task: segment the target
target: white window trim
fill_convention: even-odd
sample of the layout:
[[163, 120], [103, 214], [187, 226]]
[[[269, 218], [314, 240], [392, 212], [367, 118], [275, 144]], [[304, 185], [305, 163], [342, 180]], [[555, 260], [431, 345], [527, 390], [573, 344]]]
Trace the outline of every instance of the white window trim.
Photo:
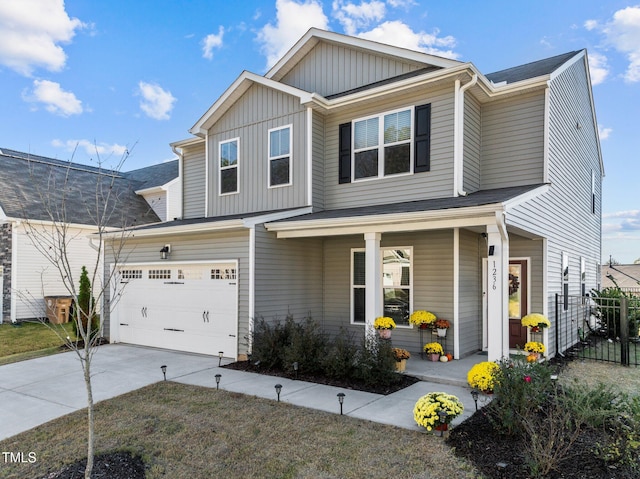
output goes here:
[[[293, 183], [293, 171], [292, 167], [293, 163], [293, 124], [289, 124], [278, 127], [272, 128], [268, 130], [268, 152], [267, 173], [268, 182], [267, 187], [270, 189], [291, 186]], [[289, 155], [283, 155], [272, 157], [271, 154], [271, 133], [275, 131], [283, 130], [288, 129], [290, 130], [289, 137]], [[289, 181], [290, 182], [276, 185], [271, 185], [271, 161], [281, 158], [285, 158], [287, 156], [289, 159]]]
[[[382, 113], [359, 118], [352, 120], [351, 125], [352, 132], [351, 139], [351, 178], [352, 182], [361, 182], [401, 176], [406, 176], [414, 174], [414, 139], [415, 117], [415, 106], [409, 106], [387, 111]], [[378, 151], [378, 175], [364, 178], [355, 178], [355, 155], [360, 152], [372, 150], [375, 148], [361, 148], [356, 151], [355, 144], [355, 124], [359, 122], [368, 120], [374, 118], [378, 118], [378, 143], [377, 147]], [[410, 110], [411, 127], [410, 128], [410, 139], [386, 144], [384, 142], [384, 117], [388, 115], [400, 112]], [[404, 144], [408, 142], [410, 146], [409, 171], [405, 172], [386, 175], [384, 173], [384, 147]]]
[[[366, 326], [366, 322], [354, 322], [354, 288], [358, 287], [366, 290], [366, 286], [357, 285], [353, 284], [354, 252], [365, 252], [365, 248], [351, 248], [350, 257], [350, 324], [353, 325]], [[379, 250], [381, 254], [386, 250], [397, 250], [405, 249], [410, 251], [410, 271], [409, 280], [410, 284], [408, 288], [410, 298], [409, 311], [413, 312], [414, 296], [413, 288], [414, 282], [414, 250], [413, 246], [381, 246]], [[413, 325], [409, 324], [405, 325], [397, 324], [396, 328], [403, 329], [412, 329]], [[381, 262], [381, 267], [380, 276], [383, 277], [384, 267], [383, 261]], [[382, 284], [382, 293], [383, 303], [382, 307], [384, 308], [384, 284]]]
[[[218, 159], [217, 157], [218, 165], [218, 188], [219, 196], [226, 196], [230, 195], [239, 194], [240, 188], [240, 166], [241, 160], [240, 151], [241, 153], [240, 138], [236, 137], [226, 140], [220, 141], [218, 144]], [[221, 150], [223, 145], [235, 141], [237, 144], [237, 161], [236, 165], [223, 167], [221, 165]], [[224, 170], [231, 169], [235, 167], [237, 176], [236, 183], [236, 191], [232, 191], [224, 193], [222, 191], [222, 171]]]

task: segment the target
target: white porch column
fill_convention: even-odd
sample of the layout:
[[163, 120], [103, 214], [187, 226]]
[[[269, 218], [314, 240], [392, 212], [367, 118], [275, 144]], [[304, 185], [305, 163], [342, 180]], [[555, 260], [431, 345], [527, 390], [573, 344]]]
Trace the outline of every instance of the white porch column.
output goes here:
[[488, 361], [496, 361], [509, 356], [509, 345], [508, 326], [509, 322], [508, 301], [508, 270], [509, 250], [508, 239], [504, 225], [487, 225], [488, 262], [487, 273], [487, 327]]
[[382, 262], [380, 248], [381, 233], [364, 233], [365, 245], [365, 334], [367, 338], [374, 334], [373, 325], [376, 317], [382, 316]]

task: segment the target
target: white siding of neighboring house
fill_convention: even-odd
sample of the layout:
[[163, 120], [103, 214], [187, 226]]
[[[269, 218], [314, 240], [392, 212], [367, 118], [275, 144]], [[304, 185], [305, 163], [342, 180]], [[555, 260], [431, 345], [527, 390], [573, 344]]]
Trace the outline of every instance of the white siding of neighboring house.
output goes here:
[[157, 191], [153, 193], [146, 193], [142, 195], [161, 221], [166, 221], [167, 217], [167, 195], [166, 191]]
[[182, 218], [182, 192], [180, 180], [177, 178], [166, 184], [167, 206], [166, 220], [169, 221]]
[[[16, 270], [16, 280], [12, 287], [15, 293], [12, 297], [15, 301], [15, 317], [11, 320], [17, 320], [46, 317], [44, 296], [65, 295], [70, 295], [58, 269], [45, 258], [42, 253], [38, 251], [31, 240], [33, 234], [27, 234], [28, 228], [24, 222], [17, 227], [17, 264], [12, 265]], [[95, 266], [98, 253], [90, 246], [89, 239], [92, 230], [69, 227], [67, 234], [69, 239], [67, 256], [73, 273], [72, 281], [77, 291], [82, 266], [86, 266], [91, 280], [93, 272], [97, 270], [96, 282], [92, 282], [96, 291], [101, 288], [102, 265]], [[52, 238], [51, 231], [34, 225], [40, 231]]]
[[321, 41], [289, 72], [280, 81], [284, 83], [311, 92], [316, 92], [323, 96], [339, 93], [416, 70], [427, 65], [360, 50], [343, 45], [337, 45]]

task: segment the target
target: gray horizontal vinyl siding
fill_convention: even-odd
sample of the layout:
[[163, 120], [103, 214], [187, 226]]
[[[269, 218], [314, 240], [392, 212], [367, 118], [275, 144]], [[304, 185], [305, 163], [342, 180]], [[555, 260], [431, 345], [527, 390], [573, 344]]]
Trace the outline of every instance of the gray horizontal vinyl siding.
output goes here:
[[204, 142], [196, 146], [185, 148], [183, 155], [182, 179], [183, 183], [183, 219], [205, 217], [205, 198], [206, 174], [205, 151], [205, 145]]
[[481, 167], [481, 189], [489, 189], [539, 183], [544, 182], [544, 92], [502, 100], [482, 105], [482, 130], [481, 142], [482, 146]]
[[481, 274], [482, 254], [486, 249], [486, 242], [480, 235], [466, 230], [460, 230], [459, 237], [460, 252], [459, 259], [459, 322], [460, 332], [459, 336], [460, 346], [460, 356], [464, 357], [482, 349], [482, 329], [483, 323], [481, 290], [482, 292], [482, 281]]
[[323, 251], [321, 239], [276, 239], [275, 234], [266, 231], [262, 225], [257, 225], [255, 240], [255, 316], [270, 321], [276, 318], [283, 320], [290, 312], [297, 321], [309, 315], [320, 323], [322, 322], [322, 265]]
[[313, 130], [312, 141], [313, 145], [312, 156], [312, 200], [314, 209], [322, 210], [324, 207], [324, 176], [325, 154], [325, 120], [323, 116], [317, 112], [313, 112]]
[[463, 153], [464, 157], [463, 166], [463, 188], [468, 194], [480, 190], [480, 169], [481, 147], [481, 111], [479, 103], [469, 95], [465, 95], [465, 102], [464, 127]]
[[[159, 250], [165, 244], [171, 244], [171, 262], [231, 260], [238, 260], [238, 354], [243, 354], [247, 352], [247, 346], [244, 339], [248, 335], [249, 315], [249, 236], [248, 231], [222, 232], [213, 234], [183, 235], [178, 236], [168, 235], [161, 238], [131, 238], [126, 241], [120, 259], [120, 263], [151, 262], [157, 263], [159, 259]], [[105, 308], [105, 336], [109, 338], [109, 308]], [[113, 258], [106, 258], [106, 272], [112, 267]], [[107, 246], [106, 253], [111, 250]]]
[[[547, 302], [550, 319], [554, 324], [555, 310], [555, 294], [561, 292], [562, 252], [568, 253], [570, 265], [569, 294], [580, 294], [580, 257], [585, 258], [588, 278], [587, 291], [597, 286], [596, 270], [601, 254], [601, 176], [597, 137], [597, 127], [594, 123], [590, 107], [589, 93], [585, 65], [579, 60], [551, 81], [549, 96], [549, 151], [548, 166], [550, 187], [549, 192], [513, 209], [508, 216], [509, 223], [547, 238]], [[591, 212], [591, 171], [595, 172], [596, 202], [595, 214]], [[550, 340], [551, 354], [555, 354], [555, 328], [551, 328]]]
[[[452, 319], [453, 311], [453, 233], [451, 230], [403, 234], [382, 234], [381, 247], [413, 247], [413, 310], [427, 310], [443, 318]], [[362, 236], [347, 236], [326, 239], [324, 243], [324, 327], [329, 333], [337, 334], [342, 327], [354, 334], [357, 339], [362, 338], [364, 333], [364, 325], [350, 325], [351, 297], [351, 249], [365, 247]], [[415, 328], [396, 328], [393, 332], [394, 346], [405, 348], [418, 355], [421, 349], [419, 331]], [[453, 351], [453, 334], [447, 337], [446, 349]], [[432, 340], [429, 335], [425, 334], [425, 342]]]
[[[353, 207], [451, 196], [453, 189], [453, 148], [454, 92], [452, 84], [450, 88], [398, 98], [393, 96], [383, 99], [378, 99], [374, 105], [368, 103], [338, 114], [327, 116], [325, 124], [325, 209]], [[364, 117], [404, 107], [431, 103], [431, 171], [407, 175], [391, 176], [378, 179], [364, 180], [342, 184], [338, 184], [338, 128], [340, 124]]]
[[[306, 111], [295, 97], [258, 85], [253, 85], [215, 125], [209, 132], [209, 216], [216, 216], [306, 206], [307, 202], [307, 186], [306, 135], [305, 131]], [[268, 153], [269, 129], [292, 125], [291, 185], [269, 188], [269, 168]], [[220, 195], [219, 182], [219, 142], [239, 137], [239, 165], [238, 180], [239, 192], [235, 194]]]
[[366, 52], [344, 46], [323, 42], [319, 42], [280, 82], [311, 92], [316, 92], [323, 96], [339, 93], [416, 70], [425, 66], [424, 64], [412, 63]]

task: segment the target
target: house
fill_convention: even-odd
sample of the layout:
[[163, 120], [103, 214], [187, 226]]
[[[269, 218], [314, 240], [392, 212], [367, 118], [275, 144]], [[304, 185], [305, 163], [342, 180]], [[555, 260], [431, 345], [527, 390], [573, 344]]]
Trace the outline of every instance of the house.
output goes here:
[[634, 294], [640, 294], [640, 264], [619, 264], [607, 263], [602, 266], [601, 288], [619, 288], [624, 292]]
[[[0, 303], [0, 323], [7, 320], [12, 322], [46, 316], [43, 296], [69, 295], [57, 270], [34, 245], [34, 229], [42, 232], [51, 230], [54, 220], [68, 223], [69, 228], [66, 234], [68, 253], [75, 278], [79, 278], [81, 266], [85, 265], [89, 270], [98, 258], [95, 244], [90, 235], [96, 232], [95, 215], [90, 206], [96, 206], [96, 185], [113, 183], [114, 192], [108, 207], [117, 207], [104, 226], [114, 229], [141, 224], [160, 222], [159, 216], [154, 210], [160, 211], [160, 205], [167, 203], [166, 192], [153, 194], [152, 187], [167, 188], [178, 175], [176, 161], [125, 173], [120, 173], [85, 165], [48, 158], [7, 149], [0, 149], [0, 289], [2, 296]], [[154, 198], [149, 197], [150, 205], [145, 199], [146, 192]]]
[[[238, 358], [250, 353], [254, 318], [314, 317], [328, 333], [336, 334], [343, 328], [363, 336], [377, 316], [390, 315], [399, 326], [393, 332], [393, 344], [417, 352], [421, 348], [419, 332], [407, 322], [411, 311], [428, 310], [452, 322], [444, 348], [459, 358], [484, 350], [493, 361], [522, 346], [530, 337], [519, 318], [532, 311], [554, 317], [555, 293], [580, 294], [583, 282], [589, 290], [597, 284], [601, 244], [601, 187], [603, 168], [586, 51], [575, 51], [485, 75], [475, 65], [312, 28], [264, 76], [244, 71], [190, 129], [193, 137], [171, 144], [179, 156], [183, 206], [179, 220], [136, 228], [129, 242], [127, 263], [117, 265], [124, 289], [111, 291], [117, 302], [105, 328], [111, 340]], [[553, 325], [541, 336], [551, 356], [569, 345], [557, 344]]]

